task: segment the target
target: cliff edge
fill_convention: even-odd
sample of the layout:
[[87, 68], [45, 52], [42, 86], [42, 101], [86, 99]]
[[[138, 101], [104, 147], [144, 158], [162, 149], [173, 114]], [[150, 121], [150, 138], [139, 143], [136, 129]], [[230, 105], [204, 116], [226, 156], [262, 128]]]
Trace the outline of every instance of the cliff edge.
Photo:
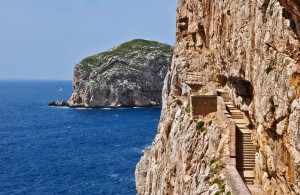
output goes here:
[[73, 78], [73, 86], [74, 92], [68, 102], [69, 107], [122, 107], [145, 106], [150, 106], [161, 105], [161, 93], [163, 85], [163, 81], [171, 63], [173, 48], [169, 45], [147, 40], [137, 39], [124, 43], [105, 52], [88, 57], [84, 59], [75, 66]]
[[205, 130], [198, 132], [197, 127], [199, 122], [195, 123], [190, 111], [189, 96], [194, 93], [199, 93], [205, 91], [214, 91], [214, 87], [228, 90], [228, 102], [232, 102], [232, 108], [237, 109], [250, 121], [246, 130], [251, 132], [249, 142], [254, 145], [254, 184], [261, 186], [261, 194], [300, 194], [300, 46], [299, 41], [300, 33], [300, 5], [298, 0], [253, 0], [249, 1], [239, 0], [232, 1], [226, 0], [179, 0], [177, 12], [177, 25], [176, 42], [171, 69], [166, 76], [163, 92], [163, 109], [157, 133], [150, 150], [146, 152], [137, 166], [135, 175], [138, 194], [203, 194], [232, 193], [223, 174], [221, 163], [228, 164], [231, 136], [227, 126], [217, 118], [218, 112], [200, 119], [205, 123]]

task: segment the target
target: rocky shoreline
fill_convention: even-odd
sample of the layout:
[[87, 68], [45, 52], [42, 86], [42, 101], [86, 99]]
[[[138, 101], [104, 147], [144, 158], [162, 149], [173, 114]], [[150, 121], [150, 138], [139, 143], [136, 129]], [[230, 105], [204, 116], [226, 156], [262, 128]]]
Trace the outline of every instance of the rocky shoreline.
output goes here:
[[159, 104], [153, 105], [137, 106], [117, 106], [119, 107], [115, 106], [101, 107], [91, 107], [79, 106], [81, 105], [77, 106], [70, 106], [69, 103], [68, 103], [64, 101], [52, 101], [48, 103], [48, 106], [51, 107], [61, 107], [78, 108], [85, 108], [102, 109], [106, 108], [110, 109], [127, 108], [141, 108], [156, 107], [160, 107], [163, 105]]
[[69, 104], [63, 101], [52, 101], [48, 103], [48, 106], [59, 107], [69, 107]]

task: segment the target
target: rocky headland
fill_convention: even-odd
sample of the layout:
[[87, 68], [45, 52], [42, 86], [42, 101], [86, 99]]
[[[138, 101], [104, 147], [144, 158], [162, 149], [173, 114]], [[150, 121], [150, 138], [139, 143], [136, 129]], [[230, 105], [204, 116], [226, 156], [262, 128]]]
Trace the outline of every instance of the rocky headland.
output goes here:
[[136, 39], [131, 41], [124, 43], [105, 52], [101, 53], [86, 58], [74, 66], [73, 85], [74, 92], [68, 102], [68, 107], [90, 107], [94, 108], [109, 107], [132, 107], [155, 106], [162, 104], [161, 96], [164, 78], [170, 66], [173, 52], [173, 48], [169, 45], [153, 41]]
[[[241, 188], [245, 189], [244, 194], [300, 194], [300, 41], [300, 5], [298, 0], [253, 0], [249, 1], [239, 0], [232, 1], [226, 0], [179, 0], [177, 12], [177, 25], [176, 42], [171, 69], [165, 78], [163, 93], [163, 109], [157, 133], [152, 145], [151, 149], [147, 150], [136, 167], [136, 183], [138, 194], [236, 194]], [[210, 94], [217, 95], [218, 105], [216, 111], [204, 116], [193, 116], [191, 98], [193, 94], [201, 95]], [[238, 143], [247, 146], [239, 147]]]

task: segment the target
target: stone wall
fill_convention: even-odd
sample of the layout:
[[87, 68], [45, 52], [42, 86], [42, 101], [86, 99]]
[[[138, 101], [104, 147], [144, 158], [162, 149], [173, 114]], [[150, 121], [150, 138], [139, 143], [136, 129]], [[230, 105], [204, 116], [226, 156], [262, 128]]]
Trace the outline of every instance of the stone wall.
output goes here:
[[202, 116], [206, 116], [211, 113], [216, 112], [217, 112], [217, 96], [215, 95], [191, 95], [190, 97], [191, 111], [191, 115], [194, 117]]

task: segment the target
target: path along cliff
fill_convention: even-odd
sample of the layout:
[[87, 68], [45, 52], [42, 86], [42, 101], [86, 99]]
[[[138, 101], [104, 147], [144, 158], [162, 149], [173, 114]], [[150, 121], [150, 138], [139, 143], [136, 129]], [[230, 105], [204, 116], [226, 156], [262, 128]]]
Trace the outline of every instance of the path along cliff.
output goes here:
[[[300, 32], [300, 3], [296, 0], [253, 0], [249, 1], [239, 0], [232, 1], [228, 0], [179, 0], [177, 12], [177, 23], [176, 42], [171, 69], [166, 76], [163, 92], [163, 109], [157, 133], [150, 150], [146, 151], [137, 166], [136, 173], [137, 190], [139, 194], [214, 194], [220, 192], [229, 194], [234, 192], [227, 183], [223, 168], [227, 164], [230, 157], [230, 133], [228, 128], [218, 117], [216, 113], [194, 119], [190, 112], [189, 96], [194, 93], [199, 94], [209, 93], [214, 94], [217, 88], [227, 88], [231, 102], [249, 119], [248, 127], [252, 129], [251, 138], [255, 150], [254, 173], [254, 184], [261, 186], [262, 194], [300, 194], [300, 46], [299, 42]], [[204, 130], [196, 130], [200, 121], [204, 122]]]

